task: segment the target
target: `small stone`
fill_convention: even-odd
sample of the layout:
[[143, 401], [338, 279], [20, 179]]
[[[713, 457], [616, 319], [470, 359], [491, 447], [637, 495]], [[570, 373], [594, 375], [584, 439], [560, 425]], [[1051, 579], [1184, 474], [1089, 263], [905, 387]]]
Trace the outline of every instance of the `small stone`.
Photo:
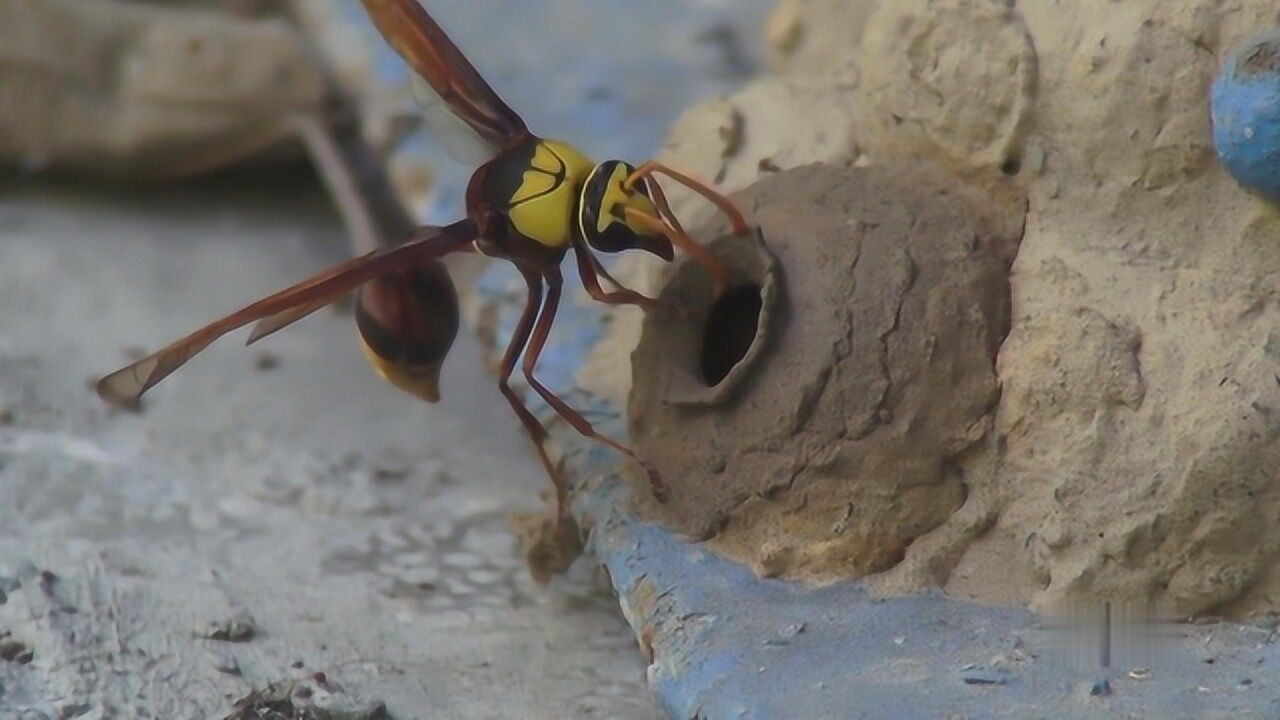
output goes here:
[[898, 636], [893, 639], [894, 644], [900, 646], [904, 644], [906, 639], [905, 636]]
[[1239, 687], [1247, 687], [1252, 685], [1252, 679], [1248, 677], [1241, 677], [1236, 680], [1236, 685]]
[[1151, 673], [1149, 669], [1144, 667], [1137, 667], [1130, 670], [1128, 674], [1130, 678], [1141, 681], [1149, 679], [1151, 677]]
[[256, 633], [256, 628], [251, 617], [244, 613], [242, 613], [224, 622], [210, 622], [206, 628], [197, 629], [196, 636], [206, 639], [229, 642], [246, 642], [252, 639]]
[[1089, 695], [1095, 697], [1103, 697], [1111, 695], [1112, 689], [1108, 678], [1095, 678], [1092, 683], [1089, 691]]

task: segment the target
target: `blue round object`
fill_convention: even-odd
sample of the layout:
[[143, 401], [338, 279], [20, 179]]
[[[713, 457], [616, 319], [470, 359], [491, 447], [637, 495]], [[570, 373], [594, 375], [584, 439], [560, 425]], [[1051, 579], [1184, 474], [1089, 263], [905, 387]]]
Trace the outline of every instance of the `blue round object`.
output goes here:
[[1213, 141], [1219, 158], [1225, 167], [1242, 186], [1271, 201], [1280, 201], [1280, 31], [1272, 31], [1252, 38], [1231, 56], [1213, 84], [1211, 92], [1211, 112]]

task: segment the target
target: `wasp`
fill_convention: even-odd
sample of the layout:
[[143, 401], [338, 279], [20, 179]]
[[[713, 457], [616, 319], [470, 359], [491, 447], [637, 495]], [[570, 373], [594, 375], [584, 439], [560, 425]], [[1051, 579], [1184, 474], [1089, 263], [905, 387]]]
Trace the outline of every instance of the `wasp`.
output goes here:
[[[417, 0], [361, 0], [380, 33], [442, 103], [486, 147], [489, 157], [472, 175], [466, 191], [466, 217], [447, 226], [420, 226], [396, 245], [357, 257], [236, 311], [99, 380], [96, 392], [110, 404], [131, 404], [225, 333], [255, 322], [247, 343], [251, 344], [354, 292], [356, 325], [363, 350], [378, 376], [430, 404], [440, 400], [439, 373], [459, 327], [457, 297], [438, 259], [453, 252], [477, 252], [512, 262], [527, 284], [527, 301], [500, 364], [498, 386], [527, 431], [555, 489], [559, 519], [568, 517], [568, 488], [560, 467], [550, 459], [545, 444], [549, 433], [508, 383], [519, 361], [529, 387], [579, 433], [625, 454], [645, 469], [654, 498], [666, 502], [668, 491], [657, 471], [631, 448], [603, 434], [535, 377], [535, 367], [550, 333], [563, 292], [562, 262], [571, 251], [584, 287], [596, 301], [655, 309], [666, 305], [618, 284], [608, 273], [596, 254], [638, 249], [670, 262], [678, 245], [711, 273], [718, 291], [724, 291], [728, 278], [724, 266], [687, 236], [654, 176], [662, 175], [702, 195], [725, 212], [736, 235], [749, 232], [744, 216], [727, 198], [692, 178], [654, 161], [635, 166], [618, 160], [595, 162], [567, 143], [538, 137], [494, 91]], [[614, 287], [605, 291], [601, 277]]]

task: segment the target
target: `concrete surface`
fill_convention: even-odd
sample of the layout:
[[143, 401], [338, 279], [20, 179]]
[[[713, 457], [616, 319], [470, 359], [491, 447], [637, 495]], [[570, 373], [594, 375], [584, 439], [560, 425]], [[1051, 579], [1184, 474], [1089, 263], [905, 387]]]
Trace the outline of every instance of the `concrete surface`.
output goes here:
[[[242, 177], [152, 194], [59, 188], [7, 187], [0, 201], [0, 632], [16, 660], [0, 662], [0, 717], [223, 717], [236, 700], [273, 682], [323, 672], [326, 683], [310, 682], [308, 703], [366, 711], [383, 701], [394, 718], [653, 718], [640, 657], [612, 598], [601, 591], [589, 564], [548, 588], [535, 588], [518, 561], [504, 515], [511, 509], [534, 509], [546, 483], [467, 336], [460, 339], [444, 375], [444, 404], [429, 408], [382, 384], [367, 370], [346, 315], [327, 311], [249, 351], [229, 337], [150, 395], [142, 414], [110, 414], [87, 385], [89, 377], [119, 365], [131, 348], [151, 347], [341, 257], [346, 250], [337, 218], [310, 179]], [[256, 635], [240, 644], [206, 639], [208, 625], [251, 616]]]

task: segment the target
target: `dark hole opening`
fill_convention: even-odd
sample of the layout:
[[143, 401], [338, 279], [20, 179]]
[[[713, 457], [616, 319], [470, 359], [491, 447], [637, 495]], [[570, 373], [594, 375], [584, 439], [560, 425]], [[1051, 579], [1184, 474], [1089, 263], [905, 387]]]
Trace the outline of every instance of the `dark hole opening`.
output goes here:
[[1017, 175], [1021, 170], [1021, 158], [1016, 156], [1012, 156], [1005, 159], [1000, 168], [1003, 173], [1010, 176]]
[[710, 387], [720, 383], [746, 354], [755, 338], [762, 304], [761, 287], [754, 285], [743, 285], [730, 290], [715, 302], [710, 311], [704, 331], [702, 350], [702, 372], [704, 382]]

